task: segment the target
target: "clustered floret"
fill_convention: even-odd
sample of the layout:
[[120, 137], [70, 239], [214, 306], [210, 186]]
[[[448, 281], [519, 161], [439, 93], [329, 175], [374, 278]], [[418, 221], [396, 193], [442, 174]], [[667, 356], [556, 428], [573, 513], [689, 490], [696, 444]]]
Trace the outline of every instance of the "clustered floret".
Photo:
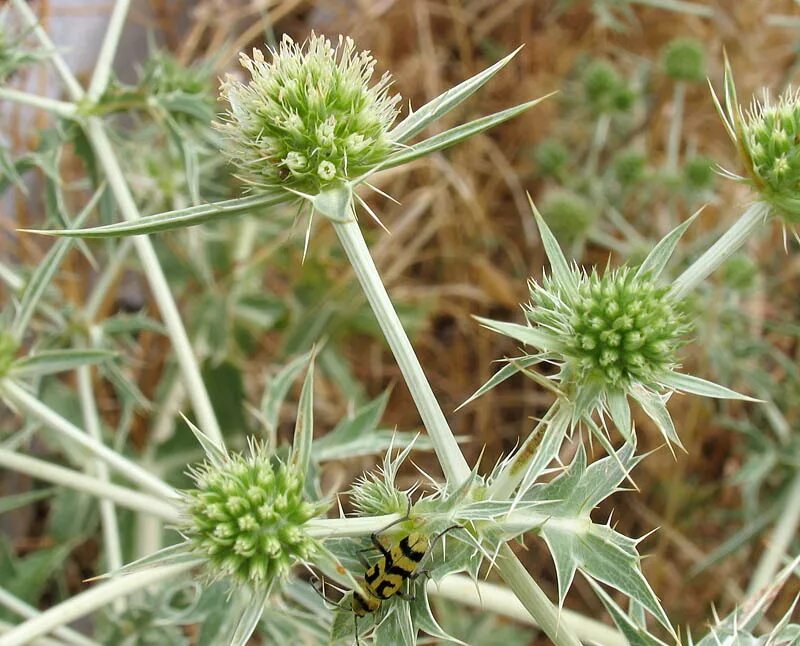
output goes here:
[[356, 52], [353, 39], [340, 37], [335, 48], [327, 38], [313, 35], [301, 46], [285, 35], [278, 50], [271, 51], [271, 60], [267, 62], [262, 51], [254, 49], [252, 59], [242, 53], [240, 61], [252, 78], [245, 84], [230, 75], [222, 85], [222, 95], [230, 104], [226, 120], [218, 126], [227, 139], [226, 153], [240, 167], [242, 179], [260, 190], [291, 189], [315, 195], [333, 183], [359, 177], [386, 159], [396, 149], [388, 133], [398, 113], [399, 96], [390, 96], [391, 77], [385, 73], [375, 84], [370, 85], [376, 63], [368, 51]]
[[766, 93], [762, 102], [754, 102], [742, 125], [741, 142], [751, 179], [767, 201], [777, 208], [784, 217], [795, 223], [800, 222], [800, 130], [800, 92], [789, 89], [774, 104]]
[[656, 382], [659, 375], [675, 366], [677, 350], [683, 345], [688, 328], [684, 314], [668, 297], [668, 288], [658, 286], [646, 277], [637, 277], [636, 272], [627, 267], [607, 271], [604, 275], [581, 273], [576, 293], [571, 296], [557, 286], [551, 278], [546, 278], [543, 285], [531, 283], [531, 303], [527, 312], [529, 320], [556, 334], [563, 344], [564, 361], [562, 379], [580, 386], [593, 383], [610, 388], [626, 388], [634, 383], [650, 384]]
[[306, 561], [315, 551], [318, 545], [304, 530], [305, 523], [316, 515], [320, 509], [303, 498], [303, 479], [294, 467], [280, 462], [273, 464], [268, 452], [254, 443], [250, 456], [231, 454], [222, 467], [206, 463], [191, 471], [197, 488], [185, 491], [188, 516], [184, 531], [194, 551], [208, 558], [210, 573], [216, 577], [229, 576], [246, 583], [263, 585], [286, 573], [296, 560]]

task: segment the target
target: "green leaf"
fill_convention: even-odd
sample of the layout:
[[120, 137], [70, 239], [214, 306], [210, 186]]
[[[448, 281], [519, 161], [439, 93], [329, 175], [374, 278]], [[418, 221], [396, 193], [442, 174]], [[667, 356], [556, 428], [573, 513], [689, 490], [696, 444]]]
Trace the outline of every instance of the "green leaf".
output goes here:
[[574, 271], [570, 268], [557, 240], [551, 231], [529, 195], [527, 196], [537, 224], [545, 251], [551, 266], [551, 275], [556, 283], [570, 299], [575, 300], [577, 296], [578, 288]]
[[636, 438], [633, 432], [631, 413], [630, 407], [626, 393], [621, 390], [612, 390], [606, 394], [606, 402], [608, 410], [615, 425], [625, 439], [627, 443], [636, 445]]
[[281, 405], [285, 399], [293, 382], [310, 360], [311, 353], [309, 352], [294, 359], [280, 370], [272, 379], [268, 380], [260, 405], [260, 409], [267, 433], [271, 436], [277, 432]]
[[543, 361], [541, 357], [531, 355], [508, 360], [508, 363], [499, 370], [482, 386], [471, 396], [455, 409], [456, 412], [509, 378], [522, 370], [533, 366]]
[[551, 93], [542, 97], [476, 120], [455, 127], [431, 137], [389, 157], [384, 163], [380, 164], [379, 169], [383, 170], [396, 167], [432, 153], [445, 149], [515, 117], [549, 97]]
[[48, 350], [15, 361], [10, 367], [9, 374], [19, 378], [42, 376], [72, 370], [80, 366], [89, 365], [100, 363], [116, 356], [116, 354], [105, 350], [89, 349], [65, 349], [63, 350]]
[[439, 640], [452, 642], [468, 646], [464, 642], [446, 633], [433, 616], [428, 597], [426, 586], [424, 585], [416, 585], [415, 598], [410, 604], [411, 619], [414, 626], [423, 631], [432, 637]]
[[314, 430], [313, 425], [314, 349], [311, 356], [300, 396], [294, 434], [292, 450], [290, 459], [292, 464], [304, 475], [308, 472], [312, 448]]
[[366, 435], [374, 433], [387, 405], [391, 390], [387, 390], [372, 401], [356, 410], [352, 416], [344, 418], [327, 434], [315, 442], [314, 452], [321, 451], [334, 447], [351, 443], [360, 439]]
[[631, 646], [668, 646], [666, 643], [653, 636], [645, 629], [640, 626], [630, 617], [620, 607], [601, 586], [590, 577], [586, 577], [586, 579], [611, 616], [614, 622], [628, 641]]
[[123, 222], [86, 229], [64, 230], [25, 230], [32, 233], [62, 237], [103, 238], [148, 234], [193, 226], [210, 221], [218, 221], [250, 213], [258, 209], [268, 209], [294, 200], [295, 196], [290, 193], [262, 194], [176, 210], [143, 217], [135, 221]]
[[315, 210], [336, 222], [345, 222], [352, 218], [352, 189], [350, 185], [343, 184], [322, 192], [317, 195], [309, 198]]
[[491, 330], [510, 337], [527, 345], [530, 345], [545, 350], [558, 350], [562, 348], [563, 344], [551, 334], [529, 326], [493, 320], [473, 315], [473, 318], [487, 328]]
[[691, 393], [705, 397], [723, 399], [730, 399], [754, 402], [763, 403], [763, 400], [756, 399], [736, 392], [723, 386], [703, 379], [698, 377], [671, 371], [669, 371], [659, 377], [659, 381], [664, 385], [678, 391]]
[[[59, 240], [50, 249], [43, 260], [37, 265], [22, 293], [21, 300], [12, 323], [11, 334], [17, 340], [21, 339], [37, 305], [67, 252], [71, 244], [69, 240]], [[93, 210], [104, 191], [104, 185], [97, 190], [84, 208], [74, 221], [74, 226], [79, 228]]]
[[208, 359], [202, 366], [202, 377], [209, 393], [214, 411], [219, 421], [222, 432], [226, 436], [239, 434], [247, 428], [245, 409], [246, 394], [241, 369], [228, 360], [216, 364]]
[[230, 639], [223, 642], [232, 646], [245, 646], [254, 632], [261, 618], [269, 593], [269, 588], [250, 591], [251, 597], [247, 602], [234, 631]]
[[520, 51], [521, 46], [501, 60], [472, 77], [449, 89], [423, 106], [418, 110], [408, 115], [404, 120], [388, 133], [388, 137], [392, 140], [401, 143], [405, 142], [421, 131], [431, 123], [440, 118], [459, 105], [478, 90], [506, 65]]
[[39, 489], [17, 494], [0, 497], [0, 514], [2, 514], [28, 505], [53, 495], [55, 488], [47, 488], [45, 489]]
[[181, 413], [182, 419], [188, 426], [202, 447], [210, 463], [217, 467], [222, 467], [228, 460], [226, 451], [210, 438], [184, 415]]
[[374, 644], [390, 644], [393, 646], [416, 646], [416, 637], [417, 631], [413, 624], [408, 603], [403, 602], [401, 603], [393, 603], [391, 609], [376, 628], [374, 634]]
[[377, 454], [392, 448], [412, 447], [418, 451], [423, 450], [427, 451], [432, 450], [433, 444], [427, 436], [422, 436], [414, 432], [399, 432], [392, 430], [374, 430], [368, 434], [348, 439], [337, 438], [329, 441], [330, 433], [313, 442], [312, 451], [313, 459], [317, 462], [323, 462]]
[[662, 395], [655, 393], [640, 385], [636, 385], [631, 388], [629, 393], [640, 405], [644, 411], [656, 425], [659, 431], [667, 441], [684, 449], [665, 404], [665, 400]]
[[660, 276], [673, 253], [679, 240], [687, 229], [702, 212], [702, 207], [683, 223], [676, 227], [657, 243], [639, 267], [636, 273], [636, 278], [642, 278], [648, 276], [654, 281]]

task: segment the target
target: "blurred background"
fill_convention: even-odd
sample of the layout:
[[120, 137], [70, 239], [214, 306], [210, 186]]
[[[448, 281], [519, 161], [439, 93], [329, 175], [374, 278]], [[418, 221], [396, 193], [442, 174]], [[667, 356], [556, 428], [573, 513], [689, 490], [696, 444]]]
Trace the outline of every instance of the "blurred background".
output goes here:
[[[789, 0], [686, 2], [678, 0], [135, 0], [115, 69], [118, 80], [103, 99], [127, 173], [143, 211], [151, 213], [237, 195], [238, 184], [220, 158], [209, 122], [222, 105], [207, 99], [225, 73], [238, 73], [237, 52], [277, 42], [284, 32], [301, 41], [312, 30], [332, 36], [348, 34], [378, 59], [378, 72], [391, 71], [404, 105], [418, 106], [523, 44], [517, 57], [476, 95], [437, 126], [442, 129], [557, 90], [556, 95], [512, 121], [443, 153], [376, 177], [376, 185], [403, 204], [372, 195], [368, 200], [392, 234], [363, 219], [374, 256], [444, 410], [450, 413], [490, 377], [500, 359], [518, 354], [513, 341], [480, 328], [471, 315], [521, 322], [529, 278], [541, 278], [544, 256], [525, 195], [529, 191], [570, 257], [587, 266], [636, 262], [669, 230], [705, 204], [671, 266], [676, 273], [741, 214], [753, 197], [748, 188], [716, 174], [717, 165], [741, 173], [713, 103], [707, 81], [721, 89], [723, 52], [730, 57], [742, 103], [763, 87], [777, 93], [797, 79], [800, 48], [800, 5]], [[638, 466], [633, 478], [640, 490], [616, 495], [597, 511], [597, 519], [611, 514], [623, 534], [639, 537], [658, 527], [640, 546], [646, 575], [673, 621], [700, 636], [715, 606], [723, 616], [739, 602], [800, 465], [798, 327], [800, 255], [777, 227], [767, 227], [695, 294], [695, 342], [683, 354], [685, 370], [766, 400], [762, 407], [676, 395], [669, 404], [686, 451], [672, 456], [645, 418], [638, 420], [644, 450], [658, 449]], [[306, 262], [301, 263], [304, 226], [290, 214], [186, 231], [154, 238], [189, 327], [226, 434], [241, 436], [250, 424], [246, 402], [258, 402], [267, 375], [318, 340], [325, 340], [316, 403], [320, 436], [345, 413], [392, 388], [381, 427], [412, 431], [420, 428], [416, 410], [330, 229], [315, 225]], [[25, 270], [39, 263], [50, 242], [15, 230], [45, 223], [54, 205], [46, 163], [77, 179], [57, 196], [76, 214], [87, 198], [79, 138], [55, 156], [47, 144], [57, 126], [45, 115], [4, 103], [2, 113], [0, 260]], [[127, 364], [119, 373], [96, 378], [104, 422], [127, 432], [134, 447], [167, 474], [192, 459], [188, 433], [175, 432], [176, 411], [190, 408], [175, 382], [167, 340], [155, 324], [123, 335]], [[37, 580], [23, 595], [44, 606], [80, 589], [81, 579], [99, 572], [95, 513], [73, 495], [0, 515], [0, 578], [11, 573]], [[482, 453], [485, 471], [524, 438], [550, 403], [550, 395], [519, 375], [449, 417], [471, 463]], [[52, 0], [32, 3], [74, 71], [88, 79], [112, 2]], [[124, 313], [156, 321], [159, 316], [132, 256], [98, 311], [101, 317]], [[82, 304], [99, 271], [76, 246], [65, 261], [57, 281], [66, 309]], [[48, 65], [33, 65], [7, 76], [9, 85], [57, 97], [62, 93]], [[544, 546], [532, 539], [517, 552], [553, 599], [556, 575]], [[331, 488], [340, 490], [375, 462], [371, 457], [343, 460], [324, 474]], [[596, 619], [606, 615], [585, 581], [577, 579], [566, 605]], [[69, 411], [70, 378], [48, 385], [50, 401]], [[797, 581], [786, 586], [769, 615], [778, 619], [800, 590]], [[135, 115], [153, 95], [160, 98], [159, 127]], [[0, 489], [18, 492], [29, 486], [24, 477], [0, 473]], [[423, 470], [438, 474], [435, 458], [422, 452], [414, 460]], [[15, 430], [22, 422], [2, 410], [0, 426]], [[293, 411], [286, 409], [281, 432], [290, 433]], [[9, 302], [10, 292], [0, 285], [0, 301]], [[418, 478], [410, 464], [405, 484]], [[12, 31], [11, 11], [1, 16]]]

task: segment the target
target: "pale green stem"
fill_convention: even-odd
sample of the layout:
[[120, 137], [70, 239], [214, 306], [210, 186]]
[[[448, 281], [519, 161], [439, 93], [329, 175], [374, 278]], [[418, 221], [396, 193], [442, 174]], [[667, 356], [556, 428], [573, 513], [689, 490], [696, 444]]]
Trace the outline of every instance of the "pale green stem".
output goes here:
[[693, 15], [708, 18], [714, 18], [714, 7], [710, 6], [683, 0], [631, 0], [634, 4], [638, 4], [662, 9], [680, 13]]
[[84, 315], [87, 322], [92, 323], [96, 318], [109, 290], [112, 286], [118, 275], [122, 269], [133, 244], [132, 238], [124, 238], [120, 242], [93, 288], [86, 302], [84, 309]]
[[606, 113], [602, 113], [598, 119], [586, 163], [586, 174], [592, 177], [596, 172], [600, 154], [605, 146], [611, 121], [611, 116]]
[[316, 519], [308, 521], [304, 526], [305, 530], [311, 537], [323, 540], [333, 538], [356, 537], [379, 531], [391, 523], [401, 519], [402, 514], [388, 514], [379, 516]]
[[168, 522], [176, 522], [181, 518], [177, 505], [165, 500], [104, 481], [77, 471], [34, 458], [0, 447], [0, 466], [25, 474], [38, 479], [98, 497], [101, 501], [107, 500], [123, 507], [158, 517]]
[[[179, 313], [150, 240], [145, 236], [135, 236], [134, 243], [171, 340], [187, 386], [187, 390], [202, 430], [220, 445], [224, 446], [222, 435]], [[99, 118], [92, 117], [87, 120], [86, 131], [100, 163], [104, 169], [123, 217], [129, 221], [138, 220], [140, 215], [118, 162], [109, 139]], [[23, 0], [13, 0], [15, 6], [41, 43], [53, 52], [51, 59], [66, 85], [72, 99], [77, 102], [85, 98], [85, 93], [54, 46], [31, 10]], [[111, 57], [103, 66], [110, 65], [119, 38], [113, 35], [106, 39]], [[126, 5], [128, 0], [118, 0], [115, 11], [122, 5]], [[106, 75], [102, 68], [95, 74]]]
[[173, 565], [156, 566], [99, 584], [47, 610], [38, 616], [22, 623], [0, 637], [0, 646], [23, 646], [57, 628], [89, 614], [115, 600], [126, 596], [152, 585], [172, 580], [196, 566], [198, 562], [187, 562]]
[[542, 441], [542, 437], [546, 432], [549, 424], [560, 423], [559, 417], [569, 412], [561, 412], [558, 399], [537, 424], [517, 451], [514, 456], [490, 486], [489, 497], [498, 500], [508, 499], [523, 480], [524, 480], [534, 458], [537, 454], [537, 449]]
[[[64, 646], [64, 642], [62, 641], [46, 637], [40, 637], [26, 644], [26, 646]], [[0, 635], [8, 632], [14, 628], [14, 626], [4, 621], [0, 620]]]
[[[391, 302], [372, 259], [357, 222], [353, 219], [338, 221], [331, 219], [332, 223], [379, 324], [396, 359], [431, 440], [447, 481], [454, 486], [469, 477], [470, 469], [441, 410]], [[498, 558], [497, 564], [498, 570], [526, 608], [557, 646], [575, 646], [581, 644], [568, 627], [559, 626], [559, 615], [556, 609], [508, 547], [504, 545], [501, 550], [502, 558]]]
[[68, 118], [73, 117], [77, 110], [76, 106], [70, 103], [52, 99], [21, 91], [6, 87], [0, 87], [0, 100], [4, 100], [35, 108], [42, 109], [61, 117]]
[[358, 224], [354, 219], [344, 222], [332, 222], [335, 230], [397, 362], [431, 440], [445, 476], [451, 486], [456, 486], [470, 476], [470, 470], [442, 412], [380, 278]]
[[[150, 239], [146, 236], [135, 236], [133, 240], [154, 297], [169, 335], [186, 384], [187, 391], [197, 417], [198, 424], [205, 434], [221, 447], [224, 447], [224, 440], [198, 365], [179, 312]], [[139, 212], [102, 123], [97, 117], [87, 119], [87, 133], [100, 163], [104, 168], [110, 186], [125, 220], [134, 221], [140, 218]]]
[[0, 280], [6, 283], [11, 290], [15, 292], [22, 290], [25, 285], [25, 281], [9, 267], [0, 261]]
[[[26, 619], [31, 619], [40, 615], [41, 611], [16, 597], [0, 587], [0, 605], [8, 609], [18, 615]], [[66, 626], [62, 626], [53, 630], [52, 634], [66, 642], [80, 646], [98, 646], [98, 643], [92, 640], [72, 629]]]
[[[114, 503], [107, 499], [100, 497], [99, 502], [100, 515], [105, 551], [107, 569], [112, 571], [121, 568], [123, 563], [118, 522]], [[92, 383], [91, 366], [83, 365], [76, 369], [78, 390], [85, 429], [91, 437], [99, 443], [103, 441], [100, 420], [93, 392]], [[101, 482], [110, 483], [110, 473], [108, 465], [99, 459], [95, 458], [93, 468], [97, 477]], [[114, 608], [119, 611], [124, 609], [124, 604], [119, 604]]]
[[50, 60], [61, 77], [65, 85], [72, 100], [77, 101], [83, 98], [84, 92], [80, 84], [70, 70], [63, 58], [58, 52], [55, 46], [39, 23], [38, 19], [33, 12], [25, 0], [12, 0], [13, 4], [35, 36], [50, 54]]
[[768, 204], [761, 202], [756, 202], [748, 207], [742, 216], [699, 258], [690, 265], [672, 284], [670, 295], [677, 300], [682, 299], [739, 249], [751, 235], [765, 223], [770, 213], [770, 208]]
[[778, 521], [770, 537], [765, 551], [762, 556], [748, 585], [746, 596], [750, 597], [770, 584], [774, 582], [775, 576], [781, 567], [800, 526], [800, 470], [795, 476], [791, 484]]
[[129, 8], [130, 0], [116, 0], [100, 51], [97, 58], [94, 70], [87, 93], [88, 98], [94, 103], [101, 97], [107, 86], [116, 53]]
[[103, 460], [116, 471], [158, 497], [170, 500], [175, 499], [176, 491], [167, 484], [127, 458], [98, 442], [65, 418], [41, 402], [27, 391], [9, 379], [0, 381], [0, 393], [4, 394], [10, 403], [58, 433], [61, 437], [78, 445]]
[[503, 579], [510, 587], [515, 595], [550, 639], [558, 646], [580, 646], [581, 642], [574, 632], [572, 627], [564, 623], [561, 619], [562, 612], [555, 609], [547, 596], [535, 582], [508, 545], [504, 543], [501, 547], [495, 563], [496, 568]]
[[677, 171], [678, 167], [679, 153], [682, 134], [686, 84], [682, 81], [678, 81], [675, 85], [674, 92], [672, 118], [668, 135], [667, 146], [666, 169], [671, 172]]
[[[438, 582], [429, 581], [427, 585], [427, 593], [481, 610], [489, 611], [534, 626], [538, 626], [522, 604], [510, 590], [502, 586], [481, 580], [475, 581], [465, 575], [451, 575]], [[628, 641], [619, 632], [604, 624], [567, 609], [561, 609], [561, 620], [563, 625], [569, 627], [580, 639], [606, 646], [628, 646]]]

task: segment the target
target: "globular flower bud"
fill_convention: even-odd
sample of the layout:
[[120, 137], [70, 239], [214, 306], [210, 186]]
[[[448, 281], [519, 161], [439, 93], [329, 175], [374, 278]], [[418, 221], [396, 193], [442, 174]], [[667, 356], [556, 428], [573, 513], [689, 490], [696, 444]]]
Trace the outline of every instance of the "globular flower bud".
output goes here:
[[613, 164], [614, 174], [618, 182], [624, 187], [629, 187], [639, 182], [644, 178], [646, 167], [646, 156], [637, 150], [626, 150], [619, 153], [614, 159]]
[[534, 150], [534, 158], [538, 165], [541, 173], [546, 176], [558, 176], [569, 160], [569, 152], [566, 147], [555, 139], [546, 139], [536, 146]]
[[740, 148], [743, 154], [751, 182], [760, 193], [763, 199], [774, 207], [778, 215], [795, 224], [800, 222], [800, 93], [789, 88], [776, 102], [771, 101], [766, 91], [761, 102], [755, 101], [743, 120], [738, 121]]
[[541, 212], [545, 221], [558, 239], [564, 243], [569, 243], [584, 236], [597, 217], [597, 212], [589, 201], [579, 194], [565, 189], [555, 189], [547, 192], [542, 201]]
[[387, 135], [398, 113], [397, 106], [400, 96], [389, 96], [390, 77], [387, 73], [370, 86], [375, 62], [368, 52], [356, 52], [352, 39], [340, 37], [335, 47], [326, 37], [313, 35], [301, 46], [286, 35], [268, 61], [261, 50], [254, 50], [252, 58], [242, 55], [239, 62], [251, 75], [246, 84], [230, 76], [222, 85], [222, 95], [230, 104], [225, 121], [217, 126], [226, 138], [225, 154], [241, 169], [241, 178], [257, 189], [268, 191], [288, 189], [314, 195], [337, 182], [359, 177], [386, 159], [396, 148]]
[[715, 178], [714, 163], [712, 159], [704, 156], [696, 156], [687, 160], [683, 167], [684, 182], [689, 189], [695, 191], [707, 190], [711, 187]]
[[606, 61], [596, 60], [587, 65], [582, 76], [583, 89], [587, 102], [594, 112], [599, 113], [624, 112], [631, 108], [635, 99], [635, 95], [613, 66]]
[[662, 55], [663, 68], [667, 75], [678, 81], [691, 82], [700, 82], [706, 77], [705, 60], [705, 53], [701, 42], [691, 38], [678, 38], [669, 42], [664, 49]]
[[605, 389], [618, 388], [626, 389], [633, 383], [651, 384], [658, 381], [659, 376], [676, 365], [676, 353], [684, 343], [688, 328], [684, 313], [668, 296], [669, 287], [661, 287], [627, 267], [605, 271], [605, 275], [580, 273], [575, 294], [563, 292], [549, 277], [540, 285], [534, 282], [531, 287], [531, 302], [526, 314], [530, 322], [556, 332], [563, 345], [563, 377], [565, 382], [581, 387], [594, 383]]
[[286, 574], [293, 563], [305, 559], [317, 549], [317, 542], [306, 534], [303, 526], [321, 510], [303, 499], [303, 478], [291, 466], [273, 461], [268, 452], [260, 445], [253, 443], [249, 457], [232, 453], [221, 466], [205, 462], [191, 472], [197, 488], [183, 491], [187, 512], [183, 532], [189, 540], [193, 551], [207, 557], [209, 574], [217, 577], [228, 576], [240, 582], [256, 586], [267, 585], [271, 580]]

